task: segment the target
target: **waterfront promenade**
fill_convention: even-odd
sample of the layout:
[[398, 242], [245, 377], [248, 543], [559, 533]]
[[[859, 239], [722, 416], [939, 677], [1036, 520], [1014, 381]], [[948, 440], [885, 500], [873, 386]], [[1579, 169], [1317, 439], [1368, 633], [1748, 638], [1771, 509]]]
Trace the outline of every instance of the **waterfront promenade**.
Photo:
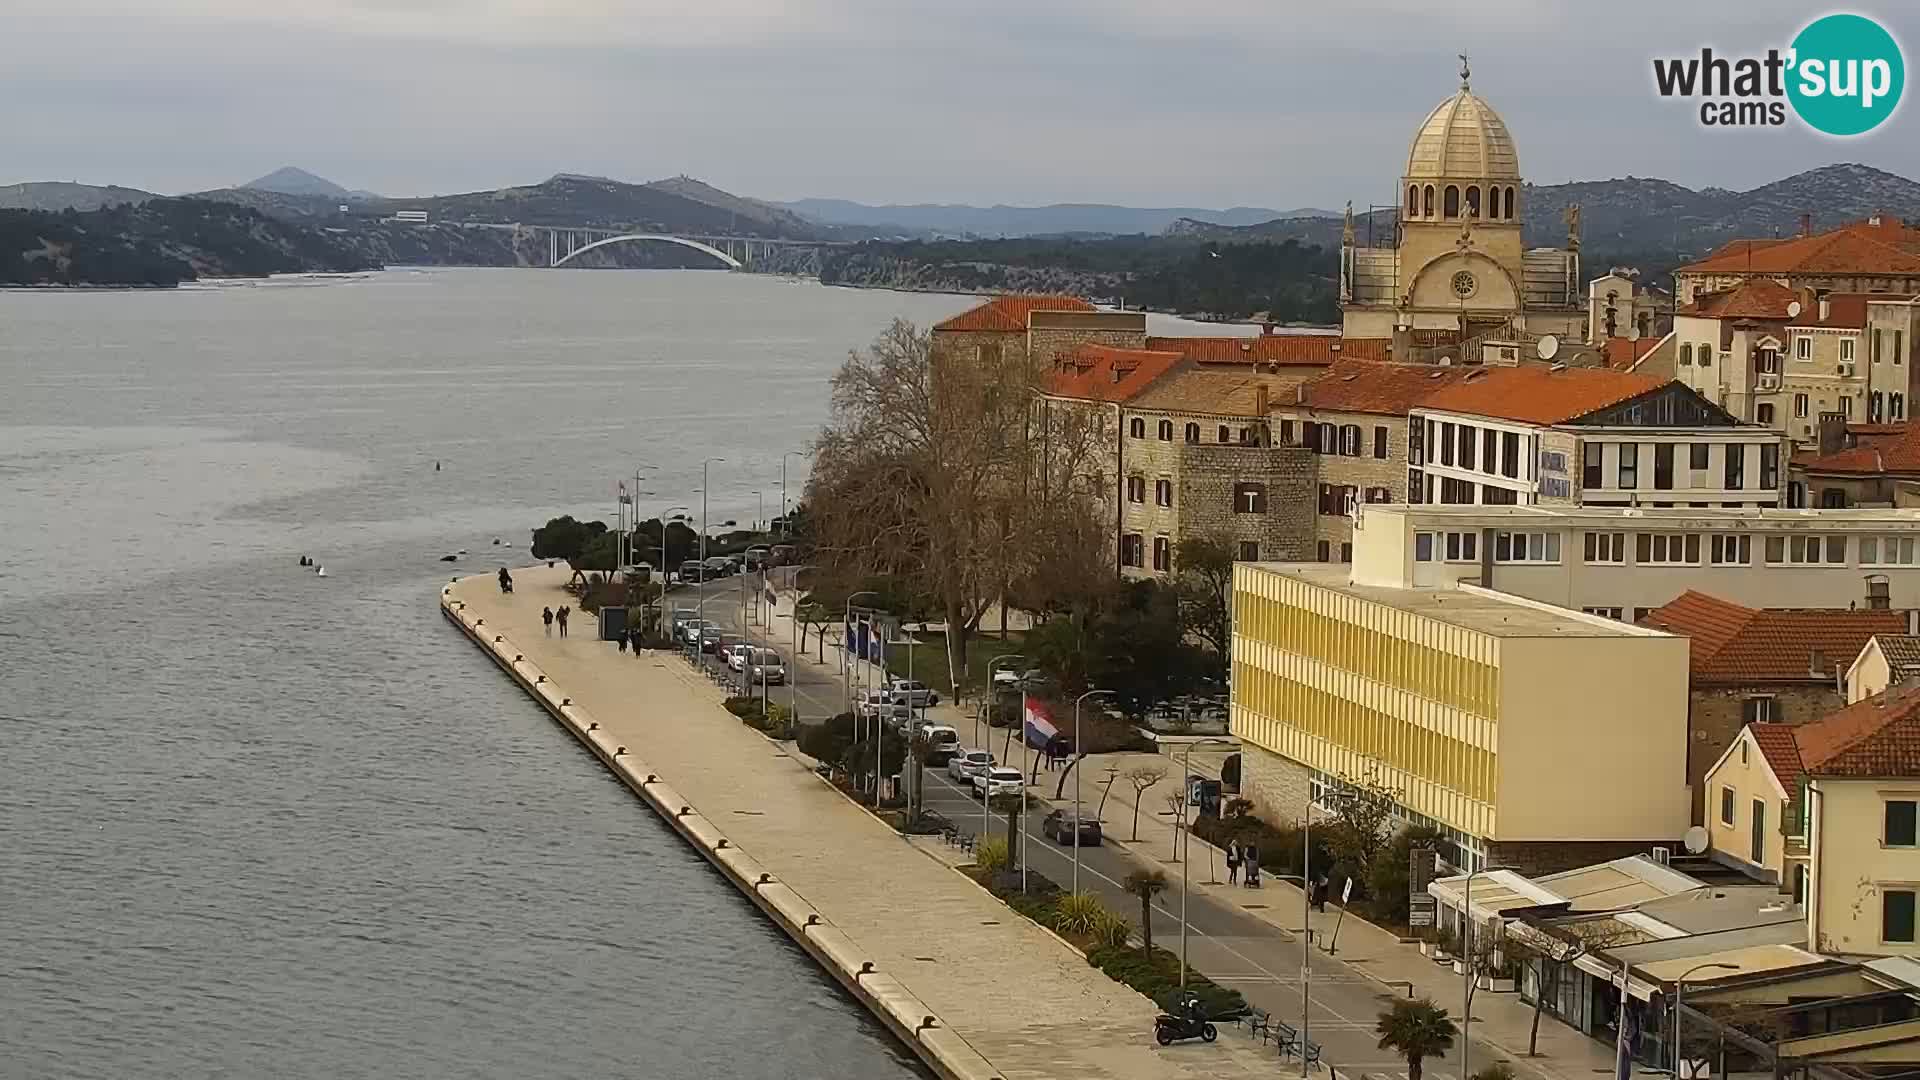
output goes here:
[[[915, 1050], [949, 1076], [1132, 1078], [1273, 1077], [1286, 1066], [1230, 1028], [1211, 1046], [1192, 1041], [1160, 1049], [1152, 1039], [1153, 1003], [1089, 966], [1073, 948], [1014, 912], [840, 795], [785, 746], [771, 742], [719, 708], [720, 692], [671, 654], [625, 655], [595, 638], [590, 617], [578, 616], [569, 639], [544, 635], [540, 609], [575, 601], [559, 589], [571, 572], [541, 567], [515, 570], [515, 594], [502, 595], [490, 574], [458, 580], [443, 598], [482, 641], [493, 645], [529, 683], [542, 676], [574, 703], [567, 715], [636, 758], [747, 858], [793, 892], [842, 935], [834, 950], [873, 963], [868, 985], [892, 981], [927, 1008], [946, 1032], [916, 1043]], [[985, 1062], [985, 1071], [954, 1072], [929, 1045], [954, 1046], [953, 1060]]]

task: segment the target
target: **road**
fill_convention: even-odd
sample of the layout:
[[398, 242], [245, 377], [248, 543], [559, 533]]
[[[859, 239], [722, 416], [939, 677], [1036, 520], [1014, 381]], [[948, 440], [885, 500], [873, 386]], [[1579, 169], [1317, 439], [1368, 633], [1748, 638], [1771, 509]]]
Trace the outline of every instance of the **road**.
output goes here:
[[[1297, 933], [1303, 913], [1288, 923], [1297, 931], [1290, 935], [1236, 908], [1195, 893], [1186, 900], [1189, 964], [1215, 982], [1241, 991], [1248, 1001], [1297, 1028], [1302, 1014], [1302, 952]], [[1323, 1059], [1340, 1070], [1406, 1080], [1406, 1063], [1379, 1049], [1372, 1031], [1377, 1016], [1395, 997], [1363, 972], [1315, 947], [1308, 979], [1310, 1007], [1307, 1036], [1323, 1047]], [[1137, 919], [1141, 903], [1120, 884], [1129, 873], [1146, 865], [1166, 871], [1173, 884], [1153, 905], [1153, 935], [1157, 946], [1180, 951], [1180, 867], [1165, 850], [1148, 851], [1127, 841], [1127, 807], [1121, 807], [1102, 846], [1082, 848], [1079, 871], [1082, 890], [1098, 895], [1111, 910]], [[753, 619], [751, 592], [747, 593], [748, 636], [769, 643], [786, 656], [801, 717], [813, 720], [845, 709], [845, 686], [831, 642], [824, 664], [792, 657], [790, 626], [781, 619], [768, 635]], [[971, 833], [980, 834], [983, 814], [979, 802], [942, 769], [928, 769], [927, 804]], [[1072, 849], [1054, 845], [1038, 832], [1046, 808], [1027, 814], [1025, 843], [1029, 868], [1068, 889], [1073, 879]], [[741, 584], [737, 578], [707, 584], [706, 618], [737, 632], [742, 625]], [[1458, 1046], [1452, 1054], [1423, 1063], [1428, 1080], [1458, 1080]], [[1097, 807], [1104, 774], [1096, 757], [1087, 760], [1082, 799]], [[932, 720], [954, 724], [968, 742], [974, 726], [972, 719], [945, 705], [932, 710]], [[1472, 1046], [1475, 1068], [1509, 1057], [1476, 1038]], [[1050, 802], [1058, 776], [1042, 768], [1032, 793]], [[697, 605], [699, 589], [671, 593], [668, 607]], [[999, 756], [1008, 733], [998, 729], [986, 747]], [[994, 835], [1004, 835], [1008, 825], [1004, 815], [989, 814]], [[1200, 863], [1191, 870], [1200, 881], [1222, 870]], [[787, 701], [788, 687], [770, 688], [775, 702]], [[1013, 748], [1014, 761], [1024, 766], [1021, 748]], [[1458, 1015], [1458, 1000], [1441, 1003]], [[1068, 780], [1065, 803], [1072, 803], [1072, 782]], [[1230, 1028], [1222, 1038], [1246, 1038]], [[1281, 1069], [1299, 1067], [1296, 1058]], [[1526, 1061], [1512, 1062], [1524, 1072]]]

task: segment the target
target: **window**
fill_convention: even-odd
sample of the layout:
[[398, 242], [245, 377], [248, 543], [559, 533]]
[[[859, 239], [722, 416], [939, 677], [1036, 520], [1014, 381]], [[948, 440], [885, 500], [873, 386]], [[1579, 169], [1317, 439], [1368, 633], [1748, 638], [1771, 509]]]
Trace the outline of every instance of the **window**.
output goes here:
[[1625, 562], [1624, 533], [1606, 533], [1586, 532], [1584, 536], [1584, 558], [1587, 563], [1617, 564]]
[[1422, 194], [1423, 216], [1431, 218], [1435, 212], [1435, 187], [1430, 184], [1424, 186]]
[[1425, 495], [1425, 480], [1423, 471], [1418, 469], [1410, 469], [1408, 473], [1408, 504], [1423, 504]]
[[1905, 420], [1904, 413], [1904, 398], [1902, 393], [1894, 392], [1889, 395], [1888, 414], [1888, 419], [1893, 422], [1901, 422]]
[[1847, 497], [1844, 488], [1822, 488], [1820, 508], [1837, 509], [1847, 508]]
[[1161, 419], [1158, 424], [1157, 433], [1160, 441], [1172, 441], [1174, 430], [1172, 421], [1167, 419]]
[[1751, 803], [1750, 859], [1754, 864], [1762, 864], [1764, 860], [1766, 809], [1766, 803], [1755, 798]]
[[1767, 425], [1773, 424], [1775, 417], [1775, 406], [1771, 403], [1763, 402], [1756, 405], [1756, 422]]
[[1760, 481], [1759, 486], [1761, 490], [1770, 491], [1777, 489], [1779, 484], [1779, 444], [1765, 444], [1760, 447]]
[[1439, 442], [1440, 464], [1451, 466], [1454, 462], [1454, 448], [1456, 444], [1455, 425], [1451, 423], [1441, 423], [1440, 428]]
[[1258, 442], [1254, 433], [1254, 429], [1250, 427], [1242, 427], [1239, 431], [1239, 440], [1242, 445], [1254, 445]]
[[1416, 562], [1429, 562], [1433, 560], [1433, 556], [1436, 534], [1427, 532], [1416, 533], [1415, 558]]
[[1868, 422], [1873, 423], [1882, 423], [1882, 418], [1884, 401], [1882, 392], [1874, 389], [1868, 396]]
[[1709, 462], [1710, 444], [1704, 443], [1694, 443], [1690, 445], [1689, 464], [1690, 468], [1696, 470], [1705, 470], [1709, 468]]
[[1447, 185], [1444, 190], [1443, 197], [1443, 217], [1448, 218], [1455, 218], [1459, 216], [1460, 208], [1460, 189], [1454, 185]]
[[1711, 562], [1715, 565], [1751, 565], [1751, 536], [1747, 534], [1715, 534], [1711, 537], [1710, 550]]
[[1461, 469], [1471, 470], [1475, 468], [1475, 454], [1476, 442], [1474, 429], [1467, 425], [1459, 425], [1458, 430], [1458, 464]]
[[1361, 428], [1357, 425], [1343, 425], [1340, 430], [1341, 445], [1340, 449], [1342, 456], [1357, 457], [1361, 455]]
[[1756, 355], [1756, 372], [1762, 374], [1779, 374], [1781, 369], [1779, 355], [1776, 349], [1770, 348], [1761, 348]]
[[1266, 488], [1264, 484], [1240, 482], [1235, 484], [1233, 495], [1234, 499], [1234, 512], [1242, 514], [1265, 514], [1267, 501]]
[[1808, 335], [1800, 335], [1794, 339], [1796, 360], [1809, 362], [1812, 358], [1812, 338]]
[[1775, 700], [1771, 695], [1747, 696], [1743, 701], [1743, 723], [1763, 723], [1772, 722], [1776, 719]]
[[1482, 470], [1490, 474], [1498, 471], [1498, 446], [1500, 433], [1490, 429], [1483, 429], [1482, 436], [1482, 450], [1480, 460]]
[[1393, 496], [1390, 488], [1384, 487], [1370, 487], [1365, 490], [1364, 502], [1386, 504], [1393, 502]]
[[1793, 891], [1792, 895], [1794, 904], [1804, 904], [1806, 900], [1808, 880], [1808, 867], [1804, 862], [1795, 866], [1793, 882]]
[[1334, 425], [1328, 424], [1320, 424], [1318, 430], [1320, 441], [1318, 449], [1321, 454], [1332, 455], [1339, 453], [1342, 433], [1340, 429]]
[[1556, 563], [1560, 561], [1560, 534], [1556, 532], [1513, 532], [1499, 531], [1494, 534], [1494, 557], [1498, 563], [1539, 562]]
[[[1185, 443], [1196, 444], [1200, 442], [1200, 428], [1198, 424], [1189, 422], [1185, 425], [1184, 432]], [[1282, 420], [1282, 442], [1291, 444], [1293, 422], [1289, 420]]]
[[1699, 366], [1703, 368], [1711, 365], [1712, 357], [1710, 344], [1703, 343], [1698, 346], [1698, 351], [1696, 355], [1696, 361]]
[[1331, 546], [1329, 541], [1319, 541], [1317, 544], [1317, 560], [1324, 563], [1331, 561]]
[[1619, 620], [1622, 618], [1623, 609], [1619, 607], [1581, 607], [1583, 613]]
[[1384, 426], [1375, 426], [1373, 434], [1373, 458], [1381, 460], [1388, 459], [1388, 428]]
[[1472, 482], [1450, 478], [1441, 478], [1439, 502], [1444, 505], [1472, 505], [1475, 501], [1475, 486]]
[[1518, 492], [1511, 489], [1499, 488], [1488, 485], [1482, 485], [1480, 489], [1481, 502], [1485, 505], [1516, 505], [1518, 501]]
[[1683, 366], [1691, 366], [1693, 362], [1693, 347], [1691, 343], [1683, 343], [1680, 348], [1679, 364]]
[[1623, 490], [1630, 490], [1637, 487], [1637, 468], [1638, 448], [1637, 444], [1620, 444], [1618, 448], [1619, 457], [1618, 468], [1618, 487]]
[[1165, 536], [1156, 536], [1153, 542], [1152, 553], [1152, 566], [1154, 570], [1163, 572], [1171, 570], [1171, 554], [1170, 539]]
[[1257, 541], [1241, 541], [1238, 545], [1238, 561], [1259, 561], [1259, 546]]
[[1424, 465], [1424, 450], [1426, 443], [1424, 436], [1426, 426], [1420, 419], [1416, 418], [1409, 421], [1407, 452], [1409, 465], [1415, 466]]
[[1226, 425], [1219, 425], [1217, 433], [1217, 441], [1223, 445], [1231, 441], [1230, 428]]
[[1340, 546], [1340, 557], [1339, 561], [1343, 563], [1350, 563], [1352, 560], [1352, 546], [1351, 542], [1342, 542]]
[[1726, 490], [1741, 490], [1744, 486], [1744, 467], [1745, 447], [1735, 444], [1730, 444], [1726, 447], [1724, 475]]
[[1654, 489], [1659, 490], [1671, 490], [1673, 486], [1673, 475], [1675, 451], [1674, 445], [1664, 443], [1655, 445], [1654, 480]]
[[1793, 400], [1793, 415], [1797, 418], [1806, 418], [1809, 414], [1809, 406], [1808, 395], [1804, 393], [1795, 393]]
[[1730, 826], [1735, 823], [1735, 803], [1736, 797], [1733, 788], [1724, 785], [1721, 790], [1720, 809], [1720, 818], [1722, 823]]
[[1121, 546], [1121, 562], [1123, 566], [1138, 567], [1142, 565], [1143, 559], [1143, 539], [1141, 535], [1136, 533], [1123, 534]]
[[1335, 494], [1339, 489], [1336, 485], [1319, 484], [1318, 491], [1317, 513], [1321, 516], [1328, 516], [1338, 512], [1332, 509], [1335, 499]]
[[1851, 338], [1842, 338], [1839, 343], [1839, 358], [1841, 362], [1852, 362], [1855, 358], [1855, 340]]
[[1916, 802], [1912, 800], [1887, 800], [1884, 805], [1884, 822], [1883, 845], [1889, 847], [1916, 847]]
[[1914, 537], [1877, 536], [1863, 536], [1858, 541], [1859, 562], [1862, 566], [1883, 565], [1911, 566], [1920, 564], [1916, 559], [1916, 541]]
[[1793, 536], [1767, 536], [1765, 546], [1766, 561], [1770, 564], [1801, 565], [1813, 565], [1822, 563], [1823, 559], [1830, 564], [1844, 563], [1846, 540], [1844, 536], [1793, 535]]
[[1466, 210], [1468, 216], [1477, 218], [1481, 216], [1481, 189], [1476, 185], [1470, 185], [1466, 190]]
[[1155, 483], [1155, 504], [1162, 507], [1172, 507], [1172, 484], [1170, 479], [1158, 479]]
[[1449, 562], [1460, 562], [1473, 563], [1479, 561], [1478, 545], [1479, 533], [1472, 531], [1463, 532], [1448, 532], [1443, 534], [1445, 542], [1445, 560]]
[[1597, 443], [1586, 443], [1583, 447], [1583, 487], [1590, 490], [1597, 490], [1603, 488], [1603, 446]]
[[1302, 422], [1301, 431], [1301, 436], [1299, 445], [1312, 451], [1318, 452], [1318, 436], [1319, 424], [1311, 420]]
[[1849, 395], [1839, 397], [1839, 401], [1841, 414], [1845, 418], [1851, 419], [1853, 412], [1853, 398]]
[[1789, 481], [1787, 485], [1787, 508], [1804, 508], [1806, 498], [1805, 485], [1798, 481]]
[[1409, 217], [1417, 216], [1419, 212], [1419, 185], [1409, 185], [1407, 191], [1406, 212]]
[[1126, 481], [1126, 494], [1128, 503], [1143, 504], [1145, 500], [1146, 483], [1144, 477], [1134, 475], [1128, 477]]
[[1700, 560], [1700, 535], [1695, 534], [1636, 533], [1636, 562], [1645, 565], [1697, 565]]
[[1882, 925], [1882, 941], [1890, 943], [1911, 943], [1915, 941], [1915, 891], [1911, 889], [1889, 889], [1882, 889], [1883, 910]]
[[[1509, 478], [1517, 478], [1519, 474], [1520, 438], [1517, 433], [1505, 432], [1501, 437], [1502, 460], [1500, 473]], [[1491, 462], [1488, 469], [1491, 470]]]

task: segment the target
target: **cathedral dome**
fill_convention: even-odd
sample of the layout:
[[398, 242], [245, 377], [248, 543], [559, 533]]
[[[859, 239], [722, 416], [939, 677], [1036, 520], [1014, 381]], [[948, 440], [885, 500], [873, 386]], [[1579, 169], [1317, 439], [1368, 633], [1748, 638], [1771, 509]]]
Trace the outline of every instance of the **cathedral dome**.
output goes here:
[[1422, 124], [1410, 148], [1406, 176], [1410, 179], [1437, 179], [1520, 180], [1517, 152], [1504, 121], [1490, 105], [1470, 91], [1464, 83], [1458, 92], [1435, 107]]

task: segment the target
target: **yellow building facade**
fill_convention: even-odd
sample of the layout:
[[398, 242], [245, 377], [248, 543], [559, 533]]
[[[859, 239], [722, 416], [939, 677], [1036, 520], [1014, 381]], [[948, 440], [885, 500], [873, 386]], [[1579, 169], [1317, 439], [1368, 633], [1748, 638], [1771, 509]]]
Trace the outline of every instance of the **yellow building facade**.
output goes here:
[[1231, 729], [1243, 742], [1242, 791], [1273, 822], [1297, 820], [1325, 788], [1361, 782], [1393, 791], [1403, 821], [1438, 826], [1455, 845], [1455, 864], [1480, 865], [1490, 858], [1533, 866], [1577, 865], [1611, 845], [1624, 853], [1674, 841], [1688, 825], [1689, 795], [1685, 776], [1688, 643], [1681, 638], [1470, 586], [1425, 590], [1354, 586], [1342, 567], [1313, 564], [1239, 564], [1235, 575]]

